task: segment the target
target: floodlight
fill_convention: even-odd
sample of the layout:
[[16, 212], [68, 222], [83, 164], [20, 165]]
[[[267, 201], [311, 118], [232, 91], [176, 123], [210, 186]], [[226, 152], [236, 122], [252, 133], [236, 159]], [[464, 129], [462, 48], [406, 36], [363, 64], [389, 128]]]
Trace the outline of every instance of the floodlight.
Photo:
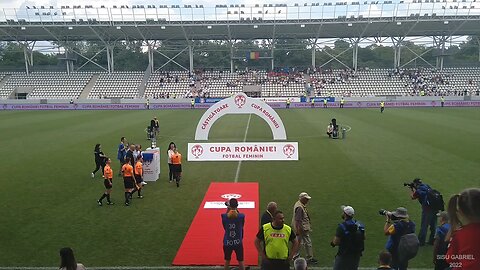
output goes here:
[[446, 25], [449, 24], [449, 21], [444, 21], [445, 26]]
[[22, 26], [21, 29], [22, 30], [26, 30], [26, 27]]
[[348, 23], [348, 27], [352, 27], [354, 25], [352, 23]]
[[73, 27], [71, 26], [68, 27], [69, 30], [73, 30]]
[[400, 22], [395, 23], [398, 25], [399, 25], [403, 24]]
[[117, 26], [116, 29], [119, 30], [121, 29], [121, 26]]
[[254, 25], [253, 28], [257, 29], [258, 27], [258, 25]]
[[164, 30], [167, 28], [165, 26], [161, 26], [161, 29]]
[[207, 29], [212, 29], [212, 27], [213, 26], [209, 25], [208, 24]]
[[300, 27], [304, 28], [305, 26], [305, 24], [301, 24]]

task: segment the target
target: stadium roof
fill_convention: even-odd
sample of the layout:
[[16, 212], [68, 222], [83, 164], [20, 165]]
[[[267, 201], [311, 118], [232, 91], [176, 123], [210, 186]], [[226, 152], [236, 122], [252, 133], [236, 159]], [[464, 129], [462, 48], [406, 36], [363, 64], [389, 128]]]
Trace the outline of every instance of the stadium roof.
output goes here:
[[246, 6], [240, 5], [218, 5], [214, 7], [192, 6], [124, 6], [108, 8], [103, 7], [99, 8], [75, 6], [63, 6], [59, 8], [38, 6], [25, 9], [5, 9], [0, 12], [0, 41], [60, 41], [99, 40], [107, 42], [121, 40], [222, 40], [284, 38], [288, 39], [378, 37], [440, 36], [480, 35], [480, 4], [475, 1], [458, 2], [438, 0], [418, 0], [419, 3], [399, 3], [395, 4], [391, 1], [377, 2], [327, 2], [320, 4], [286, 6], [282, 4]]

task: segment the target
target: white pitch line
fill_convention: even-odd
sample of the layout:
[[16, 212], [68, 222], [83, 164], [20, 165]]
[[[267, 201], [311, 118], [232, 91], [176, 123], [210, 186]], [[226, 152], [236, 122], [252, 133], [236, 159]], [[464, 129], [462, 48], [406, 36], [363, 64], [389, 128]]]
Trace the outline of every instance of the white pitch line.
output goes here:
[[[235, 177], [234, 182], [237, 183], [238, 181], [240, 171], [241, 167], [242, 161], [240, 160], [237, 166], [237, 168]], [[249, 116], [245, 132], [243, 142], [246, 142], [247, 135], [248, 133], [249, 126], [251, 119], [251, 114], [249, 114]]]

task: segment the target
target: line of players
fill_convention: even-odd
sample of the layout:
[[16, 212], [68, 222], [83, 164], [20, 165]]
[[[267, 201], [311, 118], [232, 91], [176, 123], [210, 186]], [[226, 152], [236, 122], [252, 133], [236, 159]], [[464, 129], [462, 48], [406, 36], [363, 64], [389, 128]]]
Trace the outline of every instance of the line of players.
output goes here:
[[[131, 202], [134, 193], [137, 192], [137, 198], [143, 199], [142, 190], [147, 183], [143, 181], [143, 158], [141, 148], [141, 146], [132, 144], [128, 146], [125, 142], [125, 137], [122, 137], [118, 149], [117, 159], [119, 160], [121, 169], [119, 175], [123, 175], [125, 198], [124, 206], [129, 206]], [[98, 168], [97, 157], [101, 157], [105, 159], [105, 164], [103, 169], [103, 173], [105, 190], [101, 197], [97, 201], [97, 205], [102, 206], [103, 204], [103, 199], [107, 198], [107, 205], [111, 205], [115, 204], [111, 200], [110, 196], [112, 191], [113, 183], [113, 171], [111, 167], [111, 159], [107, 157], [96, 146], [95, 153], [97, 166]], [[92, 172], [92, 177], [95, 175]]]

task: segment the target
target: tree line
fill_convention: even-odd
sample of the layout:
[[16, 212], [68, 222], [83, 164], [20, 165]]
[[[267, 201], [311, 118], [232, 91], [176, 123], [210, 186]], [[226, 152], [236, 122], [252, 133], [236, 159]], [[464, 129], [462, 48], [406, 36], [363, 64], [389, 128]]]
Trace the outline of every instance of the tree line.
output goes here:
[[[267, 70], [271, 69], [272, 46], [274, 47], [273, 56], [276, 67], [290, 67], [305, 68], [311, 66], [312, 60], [312, 44], [307, 40], [278, 39], [273, 46], [269, 40], [244, 40], [235, 42], [233, 46], [234, 67], [239, 70], [250, 68]], [[154, 44], [153, 55], [155, 70], [163, 65], [162, 70], [181, 70], [180, 65], [188, 69], [189, 65], [188, 45], [193, 46], [193, 59], [195, 68], [230, 70], [230, 63], [231, 43], [224, 41], [207, 41], [158, 41]], [[443, 55], [445, 67], [480, 66], [480, 57], [478, 37], [469, 37], [464, 41], [458, 44], [452, 44], [443, 51], [431, 45], [416, 44], [410, 41], [402, 41], [401, 52], [401, 65], [408, 63], [405, 67], [424, 67], [435, 66], [437, 57]], [[101, 70], [98, 66], [87, 62], [88, 58], [102, 67], [107, 67], [107, 55], [105, 50], [99, 53], [105, 46], [100, 42], [83, 41], [61, 44], [63, 48], [70, 48], [59, 52], [49, 52], [33, 51], [33, 65], [32, 70], [65, 70], [65, 58], [72, 59], [75, 68], [83, 66], [82, 70]], [[115, 71], [144, 71], [148, 65], [148, 56], [146, 43], [141, 41], [123, 41], [113, 44], [114, 65]], [[352, 67], [352, 43], [339, 39], [330, 44], [315, 49], [315, 65], [335, 69]], [[371, 44], [366, 46], [360, 45], [358, 49], [358, 68], [393, 68], [394, 48], [380, 44]], [[0, 70], [21, 71], [25, 69], [24, 45], [16, 42], [1, 42], [0, 47]], [[250, 52], [259, 52], [260, 59], [254, 60], [247, 57]], [[172, 58], [179, 55], [167, 64], [168, 58]], [[332, 60], [333, 55], [340, 61]], [[423, 60], [415, 57], [422, 55]]]

